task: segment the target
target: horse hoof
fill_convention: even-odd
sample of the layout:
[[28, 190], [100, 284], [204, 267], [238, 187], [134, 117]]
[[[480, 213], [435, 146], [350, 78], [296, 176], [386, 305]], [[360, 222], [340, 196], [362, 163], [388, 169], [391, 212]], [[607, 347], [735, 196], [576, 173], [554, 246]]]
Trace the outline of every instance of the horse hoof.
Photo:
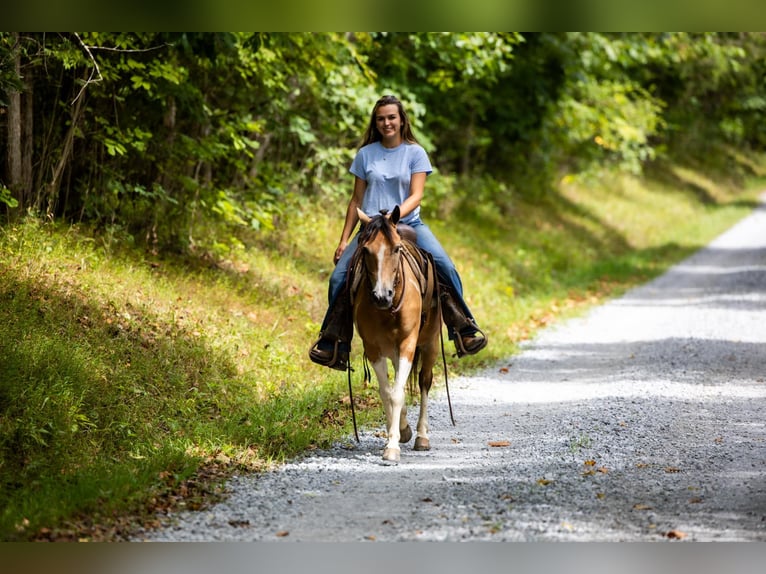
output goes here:
[[430, 450], [430, 444], [429, 439], [421, 437], [417, 437], [415, 441], [414, 450], [417, 451], [425, 451]]
[[400, 431], [400, 437], [399, 442], [402, 443], [407, 443], [412, 437], [412, 430], [409, 424], [406, 428]]
[[392, 448], [385, 448], [383, 454], [383, 460], [387, 462], [394, 463], [398, 463], [400, 460], [400, 450]]

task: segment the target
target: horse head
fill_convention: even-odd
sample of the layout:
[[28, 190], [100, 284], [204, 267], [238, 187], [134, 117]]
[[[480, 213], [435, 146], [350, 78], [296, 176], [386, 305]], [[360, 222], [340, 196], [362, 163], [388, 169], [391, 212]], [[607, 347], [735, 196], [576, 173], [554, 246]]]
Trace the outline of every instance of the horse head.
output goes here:
[[359, 244], [371, 290], [370, 294], [373, 303], [378, 309], [387, 310], [392, 308], [397, 285], [400, 278], [400, 268], [402, 241], [396, 229], [396, 225], [400, 216], [400, 210], [398, 204], [390, 214], [385, 209], [378, 215], [370, 217], [357, 208], [358, 215], [364, 226], [359, 240]]

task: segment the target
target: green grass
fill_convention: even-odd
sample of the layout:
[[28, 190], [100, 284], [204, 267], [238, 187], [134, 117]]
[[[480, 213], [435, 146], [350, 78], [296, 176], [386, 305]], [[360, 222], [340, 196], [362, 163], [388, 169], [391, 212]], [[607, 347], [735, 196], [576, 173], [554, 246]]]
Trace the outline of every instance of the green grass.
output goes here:
[[[319, 206], [307, 202], [286, 215], [270, 236], [252, 237], [215, 260], [204, 253], [181, 258], [161, 257], [133, 247], [129, 237], [115, 229], [108, 235], [29, 220], [0, 229], [0, 539], [114, 539], [151, 510], [177, 505], [199, 505], [233, 469], [257, 470], [288, 457], [350, 435], [351, 427], [345, 375], [313, 365], [306, 356], [325, 310], [327, 282], [345, 205]], [[545, 200], [530, 202], [511, 194], [497, 207], [467, 201], [455, 202], [449, 211], [424, 204], [425, 214], [450, 211], [442, 218], [426, 218], [457, 264], [471, 308], [492, 342], [480, 355], [447, 362], [451, 372], [465, 372], [495, 364], [513, 354], [519, 342], [534, 335], [536, 330], [655, 276], [729, 227], [752, 209], [760, 181], [752, 179], [744, 186], [712, 178], [689, 168], [672, 167], [648, 180], [606, 176], [592, 185], [569, 182]], [[383, 420], [375, 384], [361, 388], [360, 341], [355, 340], [353, 353], [358, 423], [377, 426]]]

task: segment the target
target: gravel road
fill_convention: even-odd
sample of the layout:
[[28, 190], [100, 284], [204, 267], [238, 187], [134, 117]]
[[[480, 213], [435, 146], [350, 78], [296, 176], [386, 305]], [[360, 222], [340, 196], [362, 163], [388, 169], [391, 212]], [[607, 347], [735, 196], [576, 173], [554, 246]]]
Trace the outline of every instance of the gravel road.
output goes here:
[[[432, 451], [416, 452], [405, 446], [399, 466], [382, 465], [382, 428], [362, 432], [359, 445], [352, 438], [326, 451], [315, 452], [264, 474], [233, 477], [228, 486], [229, 498], [207, 510], [174, 515], [163, 529], [138, 533], [135, 540], [172, 541], [238, 540], [243, 541], [658, 541], [676, 539], [699, 541], [766, 541], [766, 208], [763, 204], [753, 214], [663, 276], [587, 313], [543, 332], [515, 356], [478, 376], [451, 379], [450, 388], [457, 426], [450, 425], [445, 394], [436, 392], [430, 413]], [[414, 422], [418, 409], [410, 409], [410, 423]]]

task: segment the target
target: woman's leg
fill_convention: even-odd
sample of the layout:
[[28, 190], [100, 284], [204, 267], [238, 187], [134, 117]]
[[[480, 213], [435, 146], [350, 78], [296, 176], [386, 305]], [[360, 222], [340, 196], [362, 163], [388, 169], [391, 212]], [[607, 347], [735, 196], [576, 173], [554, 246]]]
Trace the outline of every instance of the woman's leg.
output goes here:
[[428, 226], [420, 222], [413, 225], [417, 233], [417, 243], [420, 248], [429, 252], [433, 257], [440, 283], [440, 292], [443, 319], [448, 328], [448, 337], [455, 342], [458, 355], [473, 354], [485, 347], [487, 343], [487, 337], [479, 328], [463, 297], [462, 282], [454, 264]]
[[322, 331], [326, 328], [329, 316], [338, 298], [345, 287], [351, 260], [358, 244], [358, 234], [352, 238], [335, 267], [331, 275], [328, 286], [328, 309], [322, 324]]
[[358, 242], [356, 235], [349, 244], [336, 265], [331, 275], [328, 287], [328, 307], [321, 326], [318, 340], [313, 344], [309, 351], [309, 357], [313, 362], [339, 370], [347, 370], [350, 351], [350, 343], [353, 336], [353, 320], [349, 294], [346, 288], [346, 282], [349, 271], [349, 266]]
[[417, 243], [420, 248], [429, 252], [433, 257], [437, 272], [441, 283], [444, 284], [451, 289], [458, 305], [469, 319], [474, 320], [473, 315], [464, 300], [462, 282], [460, 277], [454, 264], [436, 237], [425, 223], [420, 222], [413, 225], [417, 233]]

